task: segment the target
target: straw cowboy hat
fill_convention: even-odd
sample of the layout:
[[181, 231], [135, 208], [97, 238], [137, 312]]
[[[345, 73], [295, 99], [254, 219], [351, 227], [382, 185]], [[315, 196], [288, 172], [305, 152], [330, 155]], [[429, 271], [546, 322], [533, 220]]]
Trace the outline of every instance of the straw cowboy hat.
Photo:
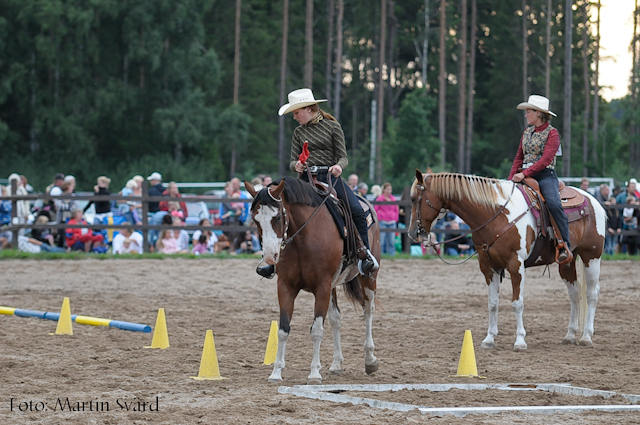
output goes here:
[[524, 110], [528, 109], [532, 109], [547, 113], [557, 118], [557, 115], [549, 110], [549, 99], [543, 96], [535, 95], [530, 95], [527, 102], [520, 103], [517, 107], [517, 109]]
[[281, 107], [278, 112], [279, 116], [286, 114], [300, 108], [311, 105], [323, 102], [327, 102], [327, 100], [325, 99], [316, 100], [311, 90], [307, 88], [295, 90], [289, 93], [288, 98], [289, 102]]

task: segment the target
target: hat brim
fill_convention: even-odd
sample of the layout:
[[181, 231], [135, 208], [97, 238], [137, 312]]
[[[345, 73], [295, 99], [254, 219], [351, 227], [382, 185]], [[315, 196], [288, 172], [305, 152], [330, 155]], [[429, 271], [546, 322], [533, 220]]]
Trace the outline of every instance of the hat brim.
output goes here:
[[303, 108], [303, 107], [329, 101], [326, 99], [318, 99], [320, 100], [316, 100], [305, 102], [301, 102], [292, 104], [288, 103], [284, 105], [280, 108], [278, 112], [279, 116], [282, 116], [297, 109]]
[[558, 116], [554, 113], [548, 110], [541, 109], [541, 108], [533, 104], [526, 102], [521, 102], [517, 107], [517, 109], [522, 110], [530, 109], [537, 110], [542, 112], [547, 113], [555, 117], [557, 117]]

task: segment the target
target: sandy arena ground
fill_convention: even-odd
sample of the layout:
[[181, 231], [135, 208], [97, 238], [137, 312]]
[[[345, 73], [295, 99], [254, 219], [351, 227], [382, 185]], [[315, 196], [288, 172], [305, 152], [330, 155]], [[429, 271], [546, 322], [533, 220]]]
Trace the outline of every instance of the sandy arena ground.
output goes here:
[[[70, 297], [72, 313], [154, 325], [158, 307], [165, 307], [170, 343], [168, 350], [142, 349], [151, 342], [152, 334], [74, 324], [74, 336], [53, 336], [55, 321], [0, 315], [0, 423], [87, 424], [295, 424], [508, 423], [546, 424], [551, 423], [640, 423], [640, 413], [583, 413], [546, 416], [520, 413], [433, 417], [415, 411], [401, 412], [300, 398], [277, 393], [278, 384], [267, 383], [272, 367], [262, 364], [271, 321], [279, 319], [275, 281], [261, 280], [253, 271], [257, 261], [236, 259], [172, 259], [164, 260], [130, 260], [0, 261], [0, 305], [34, 310], [59, 311], [64, 296]], [[487, 291], [475, 260], [455, 268], [434, 260], [383, 261], [378, 283], [379, 306], [374, 319], [373, 333], [381, 369], [370, 377], [364, 373], [363, 349], [364, 317], [341, 295], [344, 374], [337, 376], [328, 373], [332, 355], [331, 327], [327, 320], [321, 356], [323, 384], [422, 383], [570, 383], [576, 386], [640, 395], [640, 352], [639, 339], [640, 262], [623, 261], [603, 263], [593, 348], [562, 345], [570, 308], [565, 286], [559, 279], [556, 266], [551, 268], [551, 278], [542, 275], [543, 268], [529, 269], [525, 290], [524, 320], [527, 333], [528, 351], [514, 353], [515, 325], [509, 279], [502, 284], [498, 339], [494, 351], [479, 348], [487, 328]], [[349, 394], [432, 407], [571, 404], [629, 404], [625, 399], [581, 398], [542, 393], [455, 390], [443, 394], [418, 391]], [[305, 293], [298, 296], [281, 386], [305, 385], [313, 352], [308, 332], [312, 323], [312, 295]], [[189, 378], [198, 372], [206, 329], [213, 330], [220, 369], [225, 381], [196, 381]], [[465, 328], [472, 331], [479, 374], [488, 379], [455, 378]], [[159, 411], [132, 412], [120, 408], [119, 403], [157, 400]], [[85, 411], [73, 412], [54, 410], [57, 401], [69, 399], [70, 403], [84, 402]], [[109, 411], [88, 411], [90, 406], [104, 406], [109, 405]], [[47, 404], [47, 411], [34, 411], [39, 402]]]

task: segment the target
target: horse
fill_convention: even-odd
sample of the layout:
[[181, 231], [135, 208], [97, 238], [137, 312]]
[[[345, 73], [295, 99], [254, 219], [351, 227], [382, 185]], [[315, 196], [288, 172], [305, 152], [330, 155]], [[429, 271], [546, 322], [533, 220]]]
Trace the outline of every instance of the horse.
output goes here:
[[[324, 320], [328, 317], [333, 332], [334, 352], [329, 372], [335, 374], [341, 374], [343, 358], [340, 337], [340, 311], [338, 307], [336, 286], [342, 284], [348, 299], [363, 306], [365, 322], [365, 340], [364, 344], [365, 372], [372, 375], [378, 368], [378, 361], [374, 354], [374, 344], [372, 336], [372, 322], [375, 304], [377, 271], [365, 276], [359, 274], [356, 264], [351, 262], [343, 269], [343, 240], [325, 203], [333, 201], [322, 198], [310, 183], [297, 178], [285, 177], [258, 191], [247, 181], [244, 186], [254, 199], [251, 208], [252, 217], [257, 226], [263, 242], [263, 258], [266, 263], [276, 267], [277, 279], [277, 290], [280, 312], [277, 356], [268, 382], [281, 382], [285, 361], [286, 344], [289, 334], [295, 299], [301, 290], [310, 292], [315, 296], [314, 319], [310, 332], [313, 345], [313, 356], [307, 384], [321, 384], [320, 347], [324, 332]], [[369, 205], [374, 222], [369, 229], [370, 248], [373, 255], [380, 261], [380, 243], [378, 221], [373, 208]]]
[[[422, 234], [429, 231], [435, 223], [449, 211], [455, 213], [470, 226], [478, 257], [479, 266], [488, 286], [488, 300], [489, 320], [487, 336], [480, 345], [484, 348], [494, 348], [498, 327], [499, 286], [505, 270], [509, 272], [513, 291], [512, 306], [515, 313], [517, 327], [514, 351], [527, 349], [525, 339], [526, 333], [523, 323], [525, 267], [525, 261], [531, 256], [536, 240], [536, 220], [522, 192], [517, 189], [514, 182], [477, 176], [451, 173], [435, 173], [429, 168], [425, 174], [416, 169], [416, 177], [411, 188], [412, 209], [409, 236], [415, 240], [421, 240]], [[580, 318], [584, 323], [579, 345], [593, 346], [594, 321], [600, 285], [599, 280], [601, 256], [603, 251], [606, 226], [606, 211], [588, 192], [575, 189], [587, 199], [583, 217], [569, 223], [571, 246], [575, 256], [571, 262], [559, 268], [559, 274], [566, 284], [571, 305], [568, 331], [562, 342], [566, 344], [575, 344]], [[586, 289], [586, 295], [579, 294]], [[550, 264], [552, 260], [544, 262]]]

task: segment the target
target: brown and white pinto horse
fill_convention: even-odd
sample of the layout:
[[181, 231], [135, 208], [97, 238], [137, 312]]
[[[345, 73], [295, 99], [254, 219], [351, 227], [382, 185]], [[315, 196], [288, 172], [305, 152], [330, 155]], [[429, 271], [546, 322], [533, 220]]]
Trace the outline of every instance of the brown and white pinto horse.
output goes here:
[[[433, 173], [429, 168], [425, 175], [416, 169], [416, 178], [411, 189], [412, 211], [409, 235], [414, 239], [421, 239], [421, 234], [430, 230], [435, 222], [448, 211], [452, 211], [464, 220], [472, 229], [481, 228], [473, 232], [472, 237], [478, 253], [479, 265], [488, 286], [489, 323], [487, 336], [482, 343], [482, 347], [492, 349], [495, 345], [494, 339], [498, 333], [499, 284], [504, 270], [509, 272], [513, 289], [512, 304], [515, 313], [517, 326], [514, 350], [523, 350], [527, 348], [525, 341], [526, 332], [523, 323], [525, 260], [531, 255], [536, 237], [536, 221], [521, 191], [514, 188], [515, 182], [475, 176], [449, 173]], [[572, 251], [575, 256], [572, 262], [559, 268], [560, 275], [567, 286], [571, 307], [568, 330], [563, 343], [576, 343], [579, 318], [580, 291], [576, 269], [576, 261], [579, 256], [583, 264], [586, 283], [586, 303], [588, 308], [580, 341], [581, 345], [592, 345], [595, 313], [599, 291], [600, 258], [603, 251], [606, 226], [606, 213], [600, 204], [588, 193], [581, 191], [588, 203], [585, 216], [569, 224]]]
[[[315, 296], [314, 320], [311, 329], [311, 339], [314, 349], [308, 384], [321, 384], [320, 346], [324, 332], [324, 322], [327, 315], [333, 332], [334, 352], [330, 373], [340, 373], [343, 360], [340, 339], [340, 311], [337, 304], [336, 286], [342, 284], [349, 298], [363, 307], [365, 320], [365, 370], [369, 375], [377, 370], [378, 362], [374, 354], [374, 345], [372, 335], [372, 320], [376, 291], [376, 271], [366, 277], [359, 275], [356, 264], [350, 265], [343, 270], [343, 240], [326, 205], [322, 205], [323, 199], [310, 184], [300, 179], [286, 177], [257, 192], [250, 183], [245, 181], [245, 187], [254, 198], [251, 208], [252, 217], [259, 229], [263, 243], [263, 257], [267, 264], [275, 265], [278, 277], [277, 290], [280, 309], [277, 356], [269, 382], [282, 382], [282, 371], [285, 366], [285, 351], [296, 297], [301, 290], [308, 291]], [[371, 243], [371, 251], [379, 262], [380, 256], [379, 228], [376, 217], [368, 232]]]

